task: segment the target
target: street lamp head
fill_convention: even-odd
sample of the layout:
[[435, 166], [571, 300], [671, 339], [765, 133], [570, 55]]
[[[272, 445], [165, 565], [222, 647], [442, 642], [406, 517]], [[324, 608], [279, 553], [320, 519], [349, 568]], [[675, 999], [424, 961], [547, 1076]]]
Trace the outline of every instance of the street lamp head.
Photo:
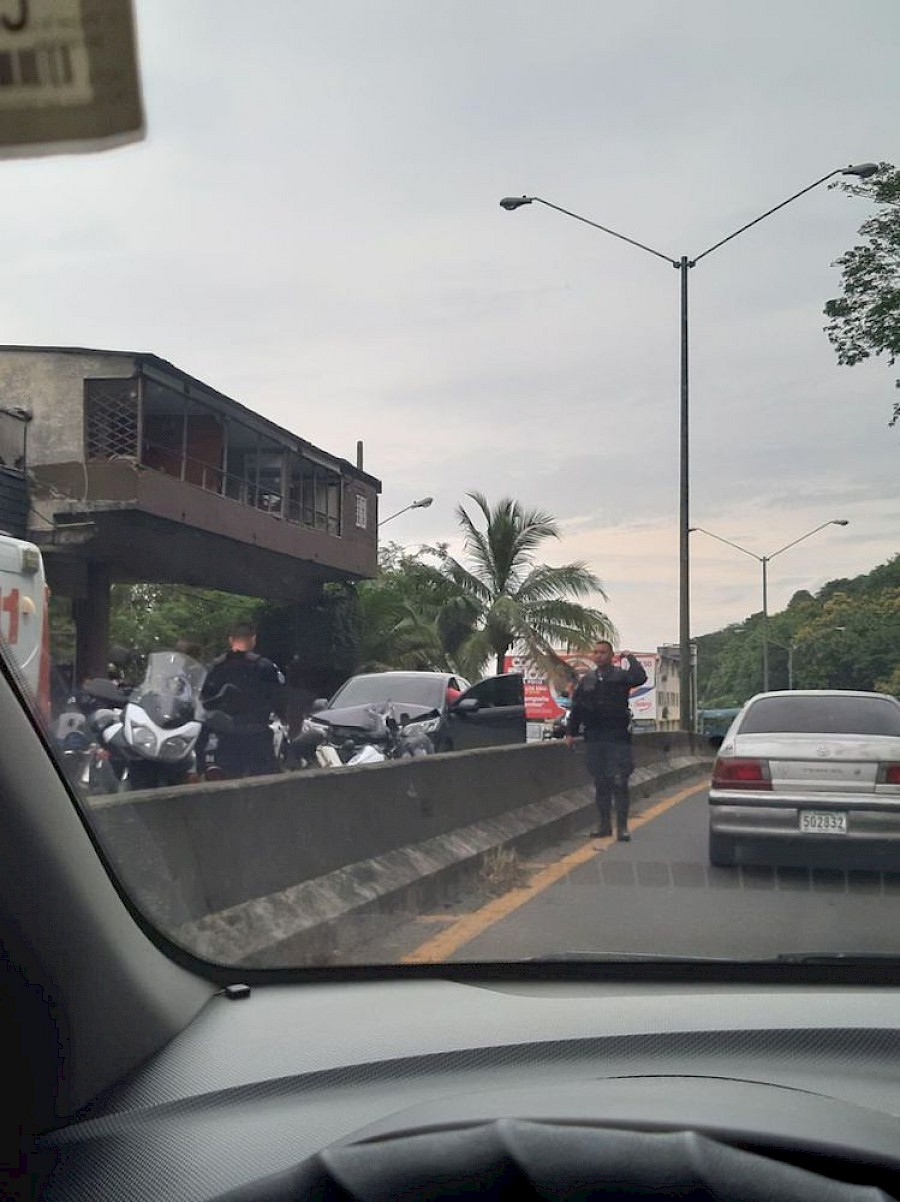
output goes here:
[[518, 208], [532, 203], [532, 197], [523, 196], [521, 197], [506, 197], [500, 200], [500, 206], [507, 211], [513, 211]]
[[31, 411], [21, 406], [16, 406], [8, 407], [4, 406], [0, 408], [0, 414], [6, 415], [11, 417], [26, 424], [30, 423], [33, 419], [33, 415]]
[[861, 164], [851, 165], [842, 170], [841, 174], [855, 176], [861, 179], [868, 179], [877, 174], [880, 168], [878, 164], [869, 162]]
[[830, 523], [838, 526], [845, 527], [850, 523], [847, 519], [835, 519]]
[[400, 510], [378, 522], [378, 528], [397, 517], [413, 509], [429, 507], [433, 502], [433, 498], [429, 496], [413, 501]]

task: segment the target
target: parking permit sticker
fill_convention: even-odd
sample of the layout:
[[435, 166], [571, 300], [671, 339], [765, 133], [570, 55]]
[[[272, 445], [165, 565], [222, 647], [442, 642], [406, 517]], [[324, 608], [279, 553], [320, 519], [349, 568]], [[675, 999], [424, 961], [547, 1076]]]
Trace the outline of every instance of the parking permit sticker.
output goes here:
[[131, 0], [0, 0], [0, 157], [15, 157], [103, 149], [142, 138], [144, 130]]

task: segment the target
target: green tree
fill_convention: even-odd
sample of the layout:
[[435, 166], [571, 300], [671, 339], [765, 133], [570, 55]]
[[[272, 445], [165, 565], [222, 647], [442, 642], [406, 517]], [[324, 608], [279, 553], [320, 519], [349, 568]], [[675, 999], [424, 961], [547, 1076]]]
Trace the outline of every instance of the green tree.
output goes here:
[[[255, 621], [263, 606], [261, 600], [217, 591], [170, 584], [113, 584], [110, 601], [110, 647], [118, 646], [143, 656], [154, 650], [173, 648], [178, 640], [184, 639], [197, 644], [204, 660], [209, 661], [226, 648], [228, 633], [235, 622], [242, 620]], [[66, 597], [52, 596], [50, 602], [51, 654], [55, 662], [70, 663], [75, 659], [75, 628], [71, 613], [71, 601]]]
[[457, 600], [459, 642], [454, 655], [464, 673], [476, 677], [493, 655], [498, 673], [503, 671], [506, 652], [519, 642], [531, 660], [553, 671], [559, 665], [553, 649], [581, 649], [597, 638], [614, 636], [614, 627], [606, 614], [579, 601], [595, 593], [606, 599], [599, 579], [581, 562], [552, 566], [537, 562], [536, 555], [543, 543], [561, 536], [553, 517], [537, 510], [526, 510], [514, 499], [503, 498], [493, 507], [479, 491], [467, 494], [479, 511], [480, 526], [462, 504], [456, 509], [469, 565], [456, 560], [445, 547], [433, 548], [441, 578], [452, 586]]
[[[877, 174], [868, 179], [834, 185], [855, 196], [862, 196], [876, 204], [876, 211], [862, 223], [859, 232], [862, 240], [837, 260], [842, 272], [842, 295], [825, 303], [824, 313], [829, 320], [825, 329], [841, 364], [854, 365], [872, 356], [886, 355], [889, 364], [893, 366], [900, 351], [900, 171], [888, 163], [882, 163]], [[900, 417], [900, 401], [893, 406], [892, 426]]]
[[[806, 591], [795, 594], [785, 611], [770, 616], [770, 688], [788, 688], [788, 658], [792, 658], [794, 687], [896, 691], [900, 659], [900, 554], [869, 572], [851, 579], [835, 579], [824, 585], [815, 596]], [[761, 613], [742, 622], [697, 639], [700, 708], [715, 708], [741, 704], [762, 687], [761, 646], [762, 642]]]
[[900, 665], [897, 665], [889, 676], [876, 682], [876, 690], [890, 694], [900, 699]]
[[357, 651], [358, 670], [374, 671], [390, 669], [451, 671], [464, 672], [454, 656], [473, 629], [477, 611], [446, 577], [437, 570], [429, 557], [440, 553], [440, 549], [422, 548], [412, 554], [397, 544], [389, 543], [381, 549], [379, 556], [379, 574], [374, 580], [361, 582], [356, 588], [358, 610], [359, 640]]
[[258, 613], [259, 649], [286, 671], [289, 685], [314, 697], [331, 695], [357, 668], [357, 658], [362, 629], [354, 587], [350, 583], [325, 583], [319, 594], [294, 603], [273, 602], [264, 604]]
[[111, 600], [110, 642], [143, 653], [173, 647], [180, 638], [198, 644], [204, 659], [211, 659], [226, 649], [228, 632], [236, 621], [255, 621], [263, 602], [258, 599], [181, 585], [141, 583], [130, 585], [113, 585]]

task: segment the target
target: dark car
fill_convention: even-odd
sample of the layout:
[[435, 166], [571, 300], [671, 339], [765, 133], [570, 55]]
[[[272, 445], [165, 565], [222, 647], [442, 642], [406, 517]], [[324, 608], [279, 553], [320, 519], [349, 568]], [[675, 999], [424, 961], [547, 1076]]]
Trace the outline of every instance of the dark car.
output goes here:
[[439, 752], [525, 742], [526, 732], [523, 677], [519, 673], [491, 677], [472, 685], [457, 674], [419, 671], [391, 671], [353, 676], [329, 700], [321, 699], [316, 702], [310, 725], [324, 728], [337, 743], [358, 738], [372, 727], [369, 706], [385, 707], [407, 733], [426, 734]]

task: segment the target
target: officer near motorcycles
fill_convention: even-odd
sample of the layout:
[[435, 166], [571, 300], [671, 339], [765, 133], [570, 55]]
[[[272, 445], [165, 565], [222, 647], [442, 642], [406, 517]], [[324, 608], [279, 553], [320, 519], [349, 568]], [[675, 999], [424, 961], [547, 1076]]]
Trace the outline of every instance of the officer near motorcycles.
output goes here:
[[[238, 777], [273, 773], [278, 771], [269, 721], [273, 713], [284, 719], [287, 699], [284, 676], [272, 661], [256, 653], [256, 629], [249, 622], [237, 622], [232, 629], [229, 638], [229, 651], [214, 661], [205, 679], [201, 693], [201, 701], [227, 713], [232, 718], [233, 728], [217, 735], [217, 765], [227, 777]], [[220, 704], [215, 704], [217, 696], [225, 690]]]
[[574, 739], [583, 727], [588, 768], [595, 781], [596, 801], [599, 814], [599, 829], [591, 833], [604, 838], [612, 834], [611, 813], [614, 803], [617, 841], [629, 841], [628, 822], [630, 802], [628, 781], [633, 769], [631, 746], [629, 695], [631, 690], [646, 682], [648, 676], [639, 662], [630, 652], [621, 653], [619, 666], [615, 665], [612, 645], [608, 641], [598, 640], [591, 655], [596, 666], [582, 677], [573, 694], [566, 737], [570, 749], [574, 747]]

